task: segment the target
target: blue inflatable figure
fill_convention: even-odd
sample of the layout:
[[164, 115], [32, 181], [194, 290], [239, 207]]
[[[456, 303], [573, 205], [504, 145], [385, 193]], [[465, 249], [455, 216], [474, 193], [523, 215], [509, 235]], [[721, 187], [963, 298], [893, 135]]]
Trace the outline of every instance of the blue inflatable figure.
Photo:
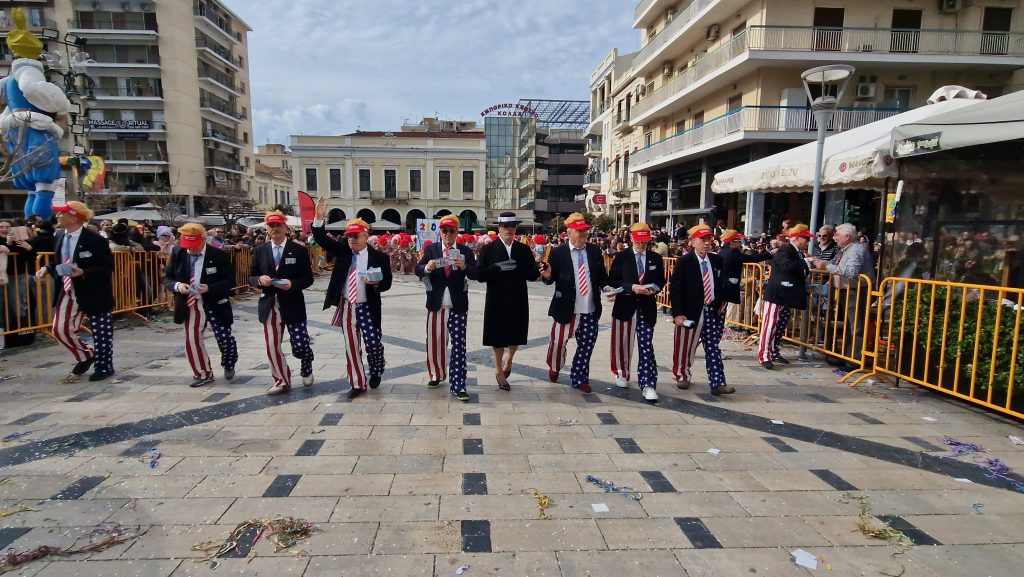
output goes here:
[[52, 215], [52, 202], [56, 183], [61, 177], [59, 159], [59, 144], [64, 132], [58, 121], [64, 121], [70, 110], [70, 103], [60, 87], [46, 80], [43, 65], [39, 60], [43, 46], [39, 39], [25, 29], [26, 17], [20, 9], [14, 8], [11, 13], [16, 27], [8, 34], [7, 45], [16, 59], [12, 63], [10, 76], [0, 80], [0, 105], [6, 105], [0, 117], [0, 129], [7, 151], [15, 189], [27, 191], [28, 197], [24, 210], [25, 217], [37, 215], [48, 221]]

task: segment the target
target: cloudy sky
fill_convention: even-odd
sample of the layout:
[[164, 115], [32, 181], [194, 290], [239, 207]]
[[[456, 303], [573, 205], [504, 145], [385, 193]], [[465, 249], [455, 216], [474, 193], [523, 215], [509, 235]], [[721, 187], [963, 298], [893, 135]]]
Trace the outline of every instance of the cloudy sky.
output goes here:
[[290, 134], [338, 134], [357, 130], [397, 130], [406, 118], [416, 122], [426, 115], [452, 119], [479, 119], [479, 112], [490, 105], [525, 98], [588, 99], [589, 74], [614, 46], [622, 53], [637, 50], [639, 38], [631, 23], [635, 2], [628, 0], [262, 0], [225, 0], [251, 27], [249, 53], [255, 143], [287, 142]]

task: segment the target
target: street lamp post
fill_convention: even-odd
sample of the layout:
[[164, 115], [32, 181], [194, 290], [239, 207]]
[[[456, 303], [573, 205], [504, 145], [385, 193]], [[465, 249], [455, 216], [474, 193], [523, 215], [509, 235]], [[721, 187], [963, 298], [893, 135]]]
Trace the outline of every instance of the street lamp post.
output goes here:
[[[811, 110], [817, 126], [817, 142], [811, 215], [809, 228], [815, 234], [819, 227], [819, 214], [824, 142], [828, 125], [851, 77], [855, 70], [852, 65], [834, 64], [814, 68], [804, 71], [801, 76], [811, 106]], [[820, 88], [820, 96], [813, 97], [811, 86]]]

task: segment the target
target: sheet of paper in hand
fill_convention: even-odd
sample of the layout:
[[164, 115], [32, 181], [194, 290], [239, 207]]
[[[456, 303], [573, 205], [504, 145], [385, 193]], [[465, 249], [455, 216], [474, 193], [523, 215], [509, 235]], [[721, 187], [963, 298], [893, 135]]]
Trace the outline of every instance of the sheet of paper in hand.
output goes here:
[[501, 261], [495, 264], [504, 272], [515, 270], [517, 266], [517, 262], [513, 259], [507, 259], [509, 260]]
[[380, 267], [374, 267], [372, 268], [368, 268], [363, 275], [365, 281], [374, 282], [380, 282], [383, 278], [383, 273]]

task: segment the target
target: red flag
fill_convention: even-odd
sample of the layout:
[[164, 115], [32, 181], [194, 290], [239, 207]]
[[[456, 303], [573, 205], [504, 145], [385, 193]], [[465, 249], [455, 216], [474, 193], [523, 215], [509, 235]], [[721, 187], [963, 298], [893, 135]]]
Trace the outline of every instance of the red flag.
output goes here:
[[298, 199], [302, 231], [303, 236], [311, 234], [311, 224], [315, 215], [315, 208], [314, 201], [310, 195], [303, 191], [298, 191]]

